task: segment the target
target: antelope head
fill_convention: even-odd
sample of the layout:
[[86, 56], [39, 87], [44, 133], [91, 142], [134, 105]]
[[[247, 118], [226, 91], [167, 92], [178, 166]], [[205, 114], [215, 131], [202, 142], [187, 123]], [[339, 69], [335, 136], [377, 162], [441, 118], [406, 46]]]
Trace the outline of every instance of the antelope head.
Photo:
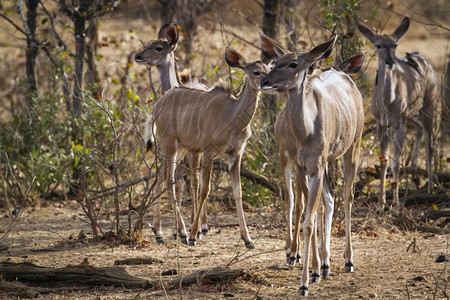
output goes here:
[[178, 39], [178, 32], [177, 27], [174, 23], [164, 25], [160, 30], [158, 34], [158, 39], [150, 42], [145, 47], [142, 51], [136, 54], [134, 58], [137, 63], [149, 66], [157, 66], [167, 64], [176, 47]]
[[261, 82], [260, 87], [262, 91], [285, 91], [295, 88], [299, 86], [309, 68], [317, 61], [327, 57], [330, 53], [336, 41], [336, 36], [330, 40], [314, 48], [308, 52], [292, 53], [287, 51], [279, 44], [263, 34], [264, 33], [260, 33], [261, 46], [263, 53], [267, 58], [276, 60], [275, 66]]
[[253, 89], [259, 89], [260, 83], [263, 78], [269, 73], [269, 67], [261, 61], [258, 61], [247, 63], [244, 57], [235, 50], [231, 48], [227, 47], [225, 53], [225, 58], [227, 63], [230, 67], [243, 69], [247, 76], [247, 84]]
[[402, 21], [398, 28], [390, 35], [382, 34], [384, 35], [378, 35], [371, 30], [370, 28], [358, 21], [357, 22], [358, 28], [361, 33], [373, 44], [377, 51], [379, 63], [384, 63], [388, 69], [392, 69], [395, 64], [395, 50], [399, 41], [404, 35], [407, 31], [409, 27], [410, 21], [408, 17], [405, 17]]

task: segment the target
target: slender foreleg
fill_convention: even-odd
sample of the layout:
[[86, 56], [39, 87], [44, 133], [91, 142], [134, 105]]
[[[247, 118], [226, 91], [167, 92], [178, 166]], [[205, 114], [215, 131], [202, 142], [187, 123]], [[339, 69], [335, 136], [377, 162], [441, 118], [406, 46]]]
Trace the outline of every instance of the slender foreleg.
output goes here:
[[397, 127], [395, 129], [393, 145], [394, 151], [394, 156], [392, 161], [392, 165], [393, 181], [391, 184], [393, 191], [393, 212], [397, 214], [400, 213], [402, 208], [400, 204], [399, 197], [399, 193], [398, 189], [400, 165], [402, 164], [402, 152], [403, 144], [405, 136], [405, 122], [403, 117], [399, 122]]
[[433, 149], [432, 145], [432, 141], [433, 119], [433, 115], [431, 112], [422, 118], [425, 143], [425, 151], [427, 167], [428, 181], [428, 193], [432, 192], [433, 181], [432, 162]]
[[287, 262], [289, 263], [289, 259], [290, 255], [292, 240], [292, 221], [294, 206], [294, 195], [292, 187], [292, 162], [286, 153], [281, 153], [281, 151], [279, 155], [280, 163], [280, 168], [282, 172], [285, 186], [285, 191], [284, 198], [285, 202], [286, 218], [286, 230], [287, 228], [286, 246], [285, 244]]
[[237, 213], [238, 214], [239, 222], [241, 237], [244, 240], [246, 248], [250, 249], [254, 249], [255, 247], [250, 237], [246, 223], [244, 214], [243, 210], [242, 199], [242, 194], [240, 176], [241, 154], [236, 155], [229, 155], [228, 162], [231, 180], [235, 201]]
[[[317, 211], [314, 217], [312, 240], [312, 260], [311, 264], [312, 266], [311, 283], [319, 283], [320, 281], [320, 258], [318, 246], [317, 230], [318, 224], [318, 213]], [[320, 200], [319, 203], [320, 205]]]
[[171, 206], [173, 210], [176, 214], [176, 219], [178, 230], [179, 235], [182, 243], [187, 244], [187, 232], [185, 226], [176, 197], [176, 183], [177, 179], [175, 175], [177, 167], [177, 153], [176, 150], [173, 154], [168, 153], [167, 156], [168, 169], [167, 172], [167, 183], [169, 199]]
[[346, 241], [344, 253], [345, 263], [345, 272], [354, 272], [353, 257], [353, 253], [351, 237], [351, 214], [352, 206], [354, 198], [354, 189], [353, 185], [359, 163], [360, 153], [360, 143], [361, 139], [359, 138], [347, 152], [344, 156], [344, 197]]
[[163, 165], [163, 169], [158, 169], [158, 174], [157, 179], [158, 181], [155, 188], [155, 193], [156, 197], [153, 204], [153, 230], [157, 244], [165, 244], [161, 227], [161, 200], [164, 184], [166, 180], [166, 175], [167, 165], [164, 161]]
[[[199, 205], [198, 201], [199, 181], [199, 171], [201, 154], [197, 152], [192, 152], [187, 155], [188, 163], [191, 169], [190, 175], [191, 193], [192, 200], [191, 221], [191, 230], [194, 218], [197, 213]], [[197, 238], [201, 239], [201, 233], [200, 230], [197, 234]]]
[[[303, 225], [304, 241], [304, 262], [301, 280], [301, 285], [299, 291], [300, 296], [308, 296], [309, 272], [309, 260], [310, 250], [317, 251], [316, 249], [311, 249], [311, 245], [314, 227], [314, 219], [316, 216], [321, 194], [323, 182], [323, 168], [320, 168], [310, 176], [308, 199], [307, 198], [305, 220]], [[313, 274], [319, 274], [320, 270], [313, 270]]]
[[380, 140], [380, 164], [381, 168], [380, 173], [380, 196], [376, 209], [376, 213], [380, 215], [384, 211], [389, 210], [386, 206], [386, 179], [388, 163], [389, 149], [390, 137], [388, 128], [377, 123], [378, 136]]
[[189, 235], [189, 245], [193, 247], [196, 243], [196, 236], [198, 232], [199, 228], [200, 213], [201, 213], [207, 197], [209, 193], [210, 189], [210, 181], [213, 164], [213, 160], [207, 156], [203, 156], [203, 161], [202, 168], [200, 174], [201, 178], [200, 193], [200, 199], [197, 211], [194, 217], [190, 234]]
[[301, 224], [300, 220], [304, 210], [305, 198], [307, 203], [308, 188], [307, 186], [308, 180], [304, 170], [296, 166], [296, 183], [295, 206], [295, 225], [293, 237], [290, 252], [287, 258], [287, 263], [294, 266], [296, 262], [300, 262], [301, 257], [300, 254], [300, 232]]
[[334, 211], [334, 201], [332, 192], [327, 175], [325, 172], [323, 182], [323, 200], [324, 222], [323, 221], [324, 228], [320, 231], [324, 235], [323, 239], [323, 244], [321, 248], [321, 263], [322, 275], [325, 279], [329, 275], [330, 271], [330, 262], [331, 252], [330, 248], [331, 234], [332, 219]]

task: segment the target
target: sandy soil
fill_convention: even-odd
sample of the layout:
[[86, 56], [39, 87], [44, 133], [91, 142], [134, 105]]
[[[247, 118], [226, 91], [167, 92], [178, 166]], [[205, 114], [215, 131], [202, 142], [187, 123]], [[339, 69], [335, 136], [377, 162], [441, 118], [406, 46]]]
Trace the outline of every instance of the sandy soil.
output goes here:
[[[22, 215], [20, 222], [7, 240], [8, 251], [0, 253], [1, 261], [30, 262], [43, 266], [61, 267], [80, 263], [87, 257], [92, 266], [112, 266], [115, 260], [136, 257], [152, 257], [162, 259], [162, 264], [125, 267], [130, 274], [150, 280], [161, 278], [165, 281], [178, 276], [159, 277], [162, 271], [180, 267], [181, 274], [185, 275], [195, 271], [219, 266], [223, 267], [242, 268], [260, 279], [251, 281], [241, 278], [228, 284], [202, 285], [197, 284], [184, 288], [181, 293], [184, 299], [214, 299], [234, 296], [238, 299], [295, 299], [300, 284], [301, 264], [293, 267], [287, 266], [285, 262], [284, 240], [285, 232], [280, 209], [274, 206], [246, 211], [251, 236], [255, 241], [256, 250], [247, 251], [240, 238], [237, 227], [226, 225], [238, 223], [234, 211], [212, 213], [210, 217], [211, 232], [193, 248], [180, 244], [179, 251], [175, 242], [166, 237], [166, 245], [157, 245], [149, 229], [145, 231], [145, 246], [141, 248], [124, 245], [116, 245], [106, 242], [95, 242], [88, 239], [78, 240], [79, 231], [90, 232], [89, 226], [83, 221], [85, 217], [75, 201], [61, 204], [42, 202], [38, 206], [26, 210]], [[432, 299], [436, 294], [438, 299], [443, 298], [444, 285], [449, 279], [448, 266], [434, 262], [441, 253], [448, 253], [448, 236], [403, 231], [389, 224], [389, 218], [367, 217], [368, 207], [362, 206], [355, 211], [353, 234], [355, 273], [345, 273], [343, 256], [344, 240], [340, 224], [333, 226], [331, 276], [320, 283], [310, 285], [310, 299]], [[42, 299], [118, 299], [179, 298], [179, 290], [166, 291], [136, 290], [117, 288], [79, 288], [61, 293], [42, 295]], [[166, 235], [170, 235], [171, 213], [165, 211], [164, 222], [167, 226]], [[412, 254], [412, 248], [406, 250], [415, 237], [418, 251]], [[10, 220], [4, 216], [0, 222], [0, 228], [6, 228]]]
[[[241, 268], [261, 279], [251, 281], [241, 278], [228, 284], [204, 285], [197, 284], [178, 290], [169, 291], [135, 290], [119, 288], [82, 288], [42, 296], [41, 299], [147, 299], [158, 298], [211, 299], [231, 297], [238, 299], [296, 299], [300, 284], [301, 264], [291, 267], [286, 265], [284, 246], [285, 231], [282, 204], [261, 209], [246, 210], [246, 218], [256, 249], [247, 252], [239, 236], [235, 211], [215, 210], [210, 215], [211, 233], [198, 243], [197, 247], [178, 246], [170, 238], [172, 219], [169, 210], [164, 215], [167, 245], [157, 245], [149, 228], [145, 229], [145, 242], [143, 248], [89, 240], [91, 230], [78, 203], [69, 201], [57, 203], [42, 201], [35, 206], [24, 211], [20, 221], [5, 243], [9, 250], [0, 252], [0, 261], [29, 262], [44, 266], [62, 267], [81, 263], [87, 257], [92, 266], [112, 266], [115, 260], [136, 257], [154, 257], [163, 260], [162, 264], [125, 267], [130, 274], [150, 280], [159, 279], [162, 271], [180, 267], [181, 274], [185, 275], [195, 271], [218, 266], [236, 268]], [[375, 217], [373, 204], [357, 200], [353, 216], [353, 240], [355, 273], [345, 273], [343, 256], [344, 240], [341, 223], [333, 224], [331, 276], [320, 283], [309, 285], [310, 299], [445, 299], [449, 293], [445, 286], [450, 280], [448, 266], [434, 262], [440, 254], [449, 252], [449, 236], [404, 231], [391, 224], [388, 216]], [[119, 40], [119, 47], [110, 46], [99, 49], [99, 54], [104, 56], [99, 68], [107, 68], [111, 74], [120, 69], [125, 63], [126, 54], [135, 52], [142, 47], [139, 39], [147, 41], [155, 37], [158, 23], [149, 12], [145, 12], [147, 19], [130, 15], [117, 19], [112, 16], [105, 16], [100, 26], [100, 39]], [[410, 31], [399, 46], [399, 56], [407, 51], [420, 50], [432, 63], [441, 77], [448, 50], [448, 35], [432, 35], [418, 23], [413, 23]], [[206, 45], [197, 37], [194, 43], [194, 52], [198, 54], [191, 70], [202, 79], [218, 64], [223, 64], [223, 50], [227, 43], [235, 40], [232, 36], [208, 35], [210, 31], [204, 30], [205, 37], [210, 43]], [[1, 47], [1, 53], [10, 52], [15, 55], [24, 44], [5, 30], [0, 32]], [[131, 71], [141, 80], [139, 94], [148, 94], [147, 74], [145, 68], [134, 65]], [[244, 36], [257, 45], [258, 26], [250, 28], [230, 28], [240, 36]], [[248, 45], [238, 43], [237, 48], [251, 60], [259, 57], [259, 51]], [[0, 236], [11, 222], [5, 211], [0, 210]], [[418, 248], [417, 252], [406, 251], [415, 238]], [[77, 240], [81, 229], [88, 235], [87, 239]], [[375, 75], [373, 59], [369, 68], [371, 76]], [[368, 157], [362, 165], [373, 165]], [[0, 298], [9, 299], [8, 295], [0, 293]], [[367, 46], [366, 50], [372, 55], [373, 49]], [[177, 276], [162, 277], [166, 281]], [[114, 89], [105, 83], [105, 89]], [[187, 207], [183, 213], [187, 218]], [[393, 23], [400, 23], [398, 17]]]

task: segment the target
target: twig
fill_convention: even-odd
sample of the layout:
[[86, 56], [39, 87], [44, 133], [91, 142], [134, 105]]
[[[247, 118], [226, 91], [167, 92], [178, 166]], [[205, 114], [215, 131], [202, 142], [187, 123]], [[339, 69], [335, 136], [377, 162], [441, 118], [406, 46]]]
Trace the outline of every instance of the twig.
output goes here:
[[223, 31], [229, 34], [230, 34], [236, 38], [253, 47], [259, 50], [260, 50], [260, 47], [252, 42], [247, 40], [244, 38], [238, 35], [232, 31], [224, 28], [220, 28], [222, 29], [212, 29], [212, 31], [220, 32]]

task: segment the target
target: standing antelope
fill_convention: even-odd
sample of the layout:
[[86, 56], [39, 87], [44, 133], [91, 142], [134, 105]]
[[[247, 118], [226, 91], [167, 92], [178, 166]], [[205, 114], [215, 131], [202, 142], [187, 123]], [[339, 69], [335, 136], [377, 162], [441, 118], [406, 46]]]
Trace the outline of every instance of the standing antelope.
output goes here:
[[[162, 92], [164, 93], [173, 88], [181, 86], [178, 77], [175, 62], [174, 50], [176, 49], [178, 38], [178, 33], [177, 26], [173, 23], [169, 24], [165, 24], [160, 30], [158, 34], [158, 39], [147, 44], [143, 50], [135, 55], [135, 62], [145, 65], [149, 68], [153, 65], [157, 67], [160, 79]], [[195, 154], [187, 154], [188, 165], [193, 169], [191, 173], [191, 188], [192, 204], [191, 220], [192, 222], [198, 206], [198, 191], [199, 187], [198, 180], [198, 171], [200, 164], [201, 157]], [[154, 128], [151, 114], [146, 121], [145, 137], [148, 148], [152, 148], [154, 141]], [[160, 228], [161, 216], [160, 205], [154, 205], [154, 215], [153, 228]], [[181, 179], [176, 182], [176, 191], [177, 199], [181, 206], [182, 200], [182, 196], [184, 189], [184, 181]], [[204, 235], [208, 232], [207, 224], [207, 212], [204, 208], [202, 218], [202, 231]], [[207, 91], [207, 87], [199, 83], [188, 82], [189, 88], [195, 88]], [[163, 238], [157, 238], [157, 243], [164, 243]], [[182, 167], [177, 169], [178, 173], [182, 173], [184, 168]]]
[[[238, 98], [232, 97], [229, 92], [220, 87], [216, 87], [209, 91], [203, 91], [185, 88], [178, 88], [170, 90], [155, 104], [153, 113], [157, 127], [157, 133], [161, 140], [161, 148], [167, 167], [167, 183], [175, 181], [174, 173], [177, 155], [183, 148], [195, 153], [203, 154], [201, 177], [200, 203], [194, 219], [189, 237], [189, 244], [195, 246], [200, 214], [210, 189], [210, 179], [214, 158], [224, 154], [228, 154], [228, 162], [240, 228], [241, 236], [247, 248], [252, 249], [254, 245], [249, 235], [244, 216], [242, 204], [242, 196], [240, 178], [240, 169], [241, 159], [247, 139], [251, 136], [250, 123], [255, 113], [258, 101], [260, 79], [268, 72], [267, 66], [259, 61], [249, 63], [235, 50], [227, 48], [225, 52], [226, 61], [231, 67], [240, 68], [247, 74], [244, 86]], [[174, 189], [170, 188], [169, 193], [170, 201], [174, 201]]]
[[[300, 231], [299, 222], [303, 208], [302, 194], [306, 199], [306, 213], [303, 227], [305, 248], [304, 253], [304, 264], [299, 293], [303, 296], [308, 295], [310, 245], [313, 241], [312, 253], [312, 282], [320, 282], [320, 266], [315, 229], [318, 208], [322, 191], [327, 206], [334, 201], [325, 177], [327, 163], [343, 156], [344, 166], [344, 191], [346, 234], [346, 245], [344, 253], [346, 272], [353, 272], [353, 254], [351, 240], [351, 208], [353, 200], [353, 183], [359, 161], [361, 136], [363, 128], [364, 115], [362, 97], [353, 80], [346, 74], [333, 68], [307, 79], [308, 68], [316, 61], [326, 57], [333, 48], [336, 38], [322, 44], [305, 53], [291, 53], [285, 50], [277, 43], [260, 32], [261, 46], [265, 55], [276, 59], [276, 65], [260, 84], [262, 91], [287, 92], [287, 104], [276, 121], [277, 139], [280, 144], [280, 160], [289, 193], [289, 202], [292, 197], [289, 168], [292, 161], [296, 171], [296, 211], [295, 234]], [[322, 248], [321, 263], [324, 277], [329, 274], [330, 252], [330, 240], [332, 205], [328, 210], [325, 227], [326, 241]], [[296, 238], [293, 239], [289, 254], [293, 262], [296, 258]]]
[[412, 162], [413, 168], [417, 168], [417, 159], [423, 131], [426, 145], [425, 149], [428, 177], [428, 193], [432, 188], [432, 133], [436, 86], [436, 76], [430, 63], [417, 53], [407, 53], [406, 58], [400, 58], [395, 55], [395, 50], [399, 41], [407, 31], [410, 23], [409, 18], [405, 17], [392, 35], [378, 35], [366, 26], [358, 21], [358, 27], [360, 31], [376, 48], [378, 56], [378, 68], [375, 88], [373, 94], [370, 110], [377, 120], [377, 131], [380, 141], [381, 154], [380, 158], [381, 170], [381, 191], [376, 213], [380, 213], [385, 209], [386, 197], [386, 191], [385, 186], [388, 156], [390, 156], [389, 145], [391, 141], [390, 129], [392, 128], [394, 153], [392, 160], [393, 181], [391, 185], [393, 189], [393, 204], [395, 213], [399, 213], [401, 209], [398, 192], [399, 167], [402, 162], [402, 149], [405, 136], [406, 120], [412, 120], [416, 127], [417, 132]]

